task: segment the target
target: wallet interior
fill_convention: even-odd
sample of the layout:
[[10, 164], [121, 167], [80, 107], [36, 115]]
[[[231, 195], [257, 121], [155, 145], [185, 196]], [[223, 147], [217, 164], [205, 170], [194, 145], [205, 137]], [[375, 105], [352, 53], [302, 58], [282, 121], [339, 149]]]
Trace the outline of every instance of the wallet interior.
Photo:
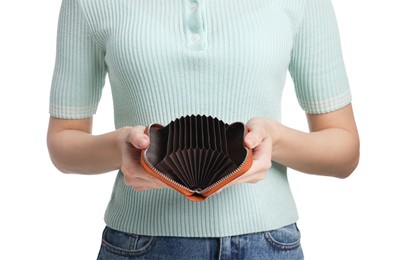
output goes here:
[[248, 155], [248, 150], [244, 145], [244, 138], [246, 131], [244, 124], [240, 122], [234, 123], [229, 125], [215, 118], [197, 115], [193, 115], [179, 118], [165, 126], [154, 124], [149, 126], [148, 133], [150, 140], [150, 145], [144, 154], [146, 161], [155, 170], [166, 179], [196, 194], [201, 194], [209, 190], [209, 189], [236, 172], [244, 163]]

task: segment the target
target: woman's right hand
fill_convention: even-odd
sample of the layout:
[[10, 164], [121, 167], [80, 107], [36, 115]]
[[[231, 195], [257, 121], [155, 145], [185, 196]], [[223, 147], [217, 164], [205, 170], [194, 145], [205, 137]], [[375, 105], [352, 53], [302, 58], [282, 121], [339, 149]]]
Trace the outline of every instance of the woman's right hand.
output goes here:
[[120, 129], [121, 133], [119, 141], [122, 155], [121, 171], [123, 172], [126, 185], [133, 187], [137, 191], [142, 191], [152, 189], [161, 188], [165, 188], [169, 186], [151, 175], [144, 170], [140, 163], [141, 154], [142, 150], [148, 148], [150, 141], [148, 136], [144, 132], [146, 127], [142, 126], [136, 126], [134, 127], [125, 127]]

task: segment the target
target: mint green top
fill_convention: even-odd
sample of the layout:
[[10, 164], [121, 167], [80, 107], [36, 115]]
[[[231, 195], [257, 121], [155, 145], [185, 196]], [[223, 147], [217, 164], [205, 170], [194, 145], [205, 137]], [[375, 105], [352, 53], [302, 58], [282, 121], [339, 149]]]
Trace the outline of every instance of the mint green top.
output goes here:
[[[299, 103], [307, 113], [326, 113], [343, 107], [351, 102], [348, 81], [343, 62], [336, 18], [330, 0], [85, 0], [63, 0], [59, 20], [56, 62], [52, 84], [50, 103], [50, 114], [57, 118], [77, 119], [89, 117], [95, 114], [107, 74], [110, 82], [114, 104], [115, 128], [155, 123], [167, 124], [172, 120], [183, 115], [200, 114], [210, 115], [229, 123], [237, 121], [247, 122], [251, 117], [262, 117], [280, 120], [282, 93], [288, 69], [293, 78]], [[112, 195], [105, 216], [105, 223], [116, 230], [147, 235], [206, 237], [228, 236], [270, 230], [296, 222], [298, 218], [297, 212], [287, 179], [286, 168], [274, 162], [266, 179], [256, 184], [241, 184], [230, 187], [202, 202], [191, 202], [173, 189], [161, 189], [139, 192], [125, 185], [122, 173], [118, 173]]]

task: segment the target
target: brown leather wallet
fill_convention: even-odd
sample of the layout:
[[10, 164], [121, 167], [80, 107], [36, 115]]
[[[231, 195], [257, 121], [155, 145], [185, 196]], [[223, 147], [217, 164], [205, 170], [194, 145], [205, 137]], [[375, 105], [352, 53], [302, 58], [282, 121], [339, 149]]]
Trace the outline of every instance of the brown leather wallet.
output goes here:
[[141, 164], [146, 171], [193, 201], [202, 201], [226, 185], [246, 172], [252, 166], [252, 150], [244, 146], [244, 137], [247, 132], [245, 125], [241, 121], [229, 125], [218, 119], [210, 116], [192, 115], [178, 118], [165, 126], [158, 124], [152, 124], [146, 128], [145, 133], [150, 137], [150, 146], [141, 153]]

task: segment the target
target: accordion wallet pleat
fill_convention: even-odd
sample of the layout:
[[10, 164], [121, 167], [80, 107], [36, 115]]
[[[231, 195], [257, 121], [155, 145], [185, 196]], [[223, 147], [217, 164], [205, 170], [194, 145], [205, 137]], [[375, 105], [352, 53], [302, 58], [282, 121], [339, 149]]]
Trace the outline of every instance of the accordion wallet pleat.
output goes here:
[[245, 147], [244, 138], [248, 130], [241, 121], [229, 125], [211, 116], [192, 115], [175, 119], [166, 126], [155, 123], [146, 127], [145, 132], [150, 137], [150, 146], [141, 153], [141, 164], [146, 171], [179, 192], [191, 201], [202, 201], [213, 194], [226, 185], [246, 172], [252, 166], [252, 150]]

